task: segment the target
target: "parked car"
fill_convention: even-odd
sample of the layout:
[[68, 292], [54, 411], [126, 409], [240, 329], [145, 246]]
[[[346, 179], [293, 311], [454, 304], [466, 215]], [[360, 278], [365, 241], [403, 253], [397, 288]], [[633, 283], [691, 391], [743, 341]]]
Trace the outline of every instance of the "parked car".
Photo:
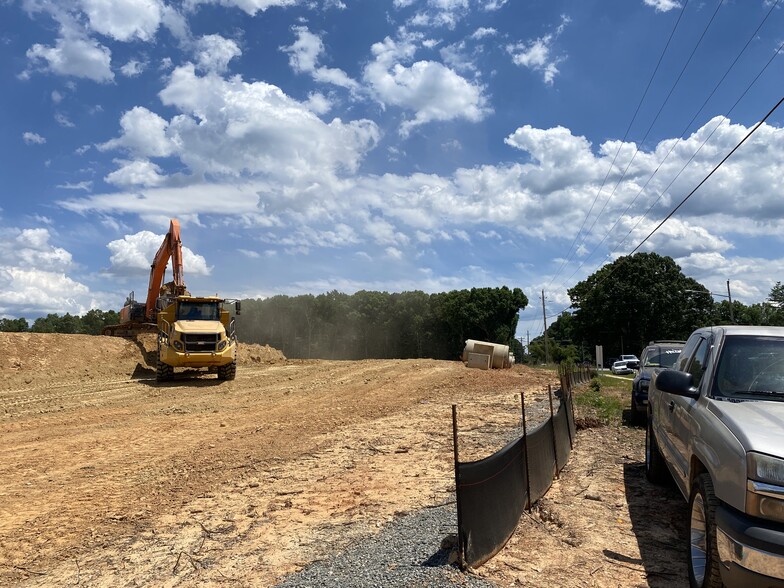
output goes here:
[[662, 369], [673, 367], [685, 343], [684, 341], [663, 340], [661, 341], [651, 341], [642, 352], [640, 362], [640, 370], [633, 379], [631, 393], [631, 422], [638, 424], [643, 422], [647, 410], [649, 382], [653, 373]]
[[646, 476], [653, 482], [662, 482], [672, 477], [688, 503], [690, 585], [695, 587], [784, 586], [784, 327], [724, 326], [698, 329], [689, 337], [674, 367], [653, 374], [650, 385], [645, 451]]
[[620, 360], [626, 361], [629, 368], [633, 370], [639, 369], [640, 365], [640, 361], [636, 355], [621, 355]]
[[634, 373], [633, 370], [628, 366], [628, 362], [625, 360], [618, 360], [613, 363], [611, 367], [612, 373], [617, 375]]

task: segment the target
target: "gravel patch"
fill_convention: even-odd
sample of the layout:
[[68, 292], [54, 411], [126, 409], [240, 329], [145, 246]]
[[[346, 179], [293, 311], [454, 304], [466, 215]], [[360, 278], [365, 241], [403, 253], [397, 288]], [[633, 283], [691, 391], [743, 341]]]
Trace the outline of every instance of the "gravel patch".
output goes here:
[[294, 574], [288, 576], [276, 586], [280, 588], [436, 588], [459, 586], [482, 588], [497, 588], [496, 584], [460, 571], [455, 565], [449, 564], [450, 548], [442, 548], [442, 541], [449, 544], [448, 536], [456, 534], [456, 506], [452, 503], [447, 505], [425, 509], [399, 517], [384, 527], [378, 535], [357, 541], [346, 550], [327, 559], [313, 564]]

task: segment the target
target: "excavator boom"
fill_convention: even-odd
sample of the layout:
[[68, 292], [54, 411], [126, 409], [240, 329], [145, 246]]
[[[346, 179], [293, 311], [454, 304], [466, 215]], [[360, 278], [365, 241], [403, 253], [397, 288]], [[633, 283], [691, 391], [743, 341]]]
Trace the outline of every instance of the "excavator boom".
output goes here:
[[182, 248], [179, 222], [175, 219], [171, 219], [169, 230], [157, 252], [152, 263], [145, 309], [145, 317], [149, 320], [154, 320], [154, 312], [157, 298], [159, 297], [166, 267], [170, 258], [172, 262], [173, 282], [174, 290], [173, 295], [182, 295], [185, 291], [185, 287], [183, 273]]

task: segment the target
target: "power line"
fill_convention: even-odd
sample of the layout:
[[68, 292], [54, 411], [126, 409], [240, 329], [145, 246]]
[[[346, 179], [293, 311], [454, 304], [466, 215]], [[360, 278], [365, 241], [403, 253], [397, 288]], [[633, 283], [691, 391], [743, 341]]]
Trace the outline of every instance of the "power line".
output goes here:
[[[723, 75], [686, 126], [683, 131], [631, 202], [616, 220], [602, 239], [566, 280], [569, 280], [589, 261], [601, 245], [606, 240], [623, 217], [630, 209], [645, 189], [691, 126], [741, 57], [780, 1], [776, 0]], [[727, 113], [719, 123], [657, 198], [646, 210], [643, 215], [619, 243], [604, 259], [608, 259], [623, 243], [630, 234], [642, 221], [663, 195], [691, 162], [705, 144], [748, 92], [753, 85], [769, 66], [784, 46], [784, 42], [749, 84]]]
[[735, 152], [778, 108], [784, 101], [784, 96], [777, 103], [744, 137], [711, 171], [664, 219], [627, 255], [632, 255], [668, 220], [678, 211], [681, 207], [723, 164]]
[[561, 265], [556, 273], [551, 279], [548, 286], [556, 279], [569, 259], [573, 249], [596, 203], [615, 164], [616, 160], [638, 114], [645, 98], [649, 90], [662, 62], [664, 56], [672, 40], [687, 6], [689, 0], [686, 0], [683, 5], [674, 25], [669, 37], [659, 57], [656, 67], [651, 75], [631, 120], [626, 130], [619, 146], [591, 206], [584, 219], [582, 224], [575, 237]]
[[[585, 235], [581, 244], [583, 244], [587, 241], [588, 237], [623, 180], [640, 150], [640, 146], [645, 142], [654, 126], [683, 76], [687, 68], [710, 27], [723, 3], [723, 0], [719, 0], [717, 6], [677, 77], [673, 83], [665, 99], [662, 103], [640, 142], [636, 145], [635, 150], [632, 156], [610, 194]], [[624, 210], [601, 241], [600, 244], [606, 239], [625, 213]], [[574, 276], [574, 275], [591, 256], [593, 251], [569, 277], [567, 280]], [[640, 193], [638, 193], [626, 209], [627, 210], [633, 205]]]

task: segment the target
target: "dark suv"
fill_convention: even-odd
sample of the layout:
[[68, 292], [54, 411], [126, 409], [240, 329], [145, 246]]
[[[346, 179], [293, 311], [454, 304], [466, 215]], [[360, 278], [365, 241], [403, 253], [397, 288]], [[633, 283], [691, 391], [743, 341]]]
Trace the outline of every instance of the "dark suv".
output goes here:
[[631, 422], [638, 424], [643, 422], [646, 414], [648, 399], [648, 390], [652, 374], [664, 368], [670, 368], [675, 364], [684, 345], [684, 341], [661, 340], [663, 341], [651, 341], [641, 354], [640, 363], [640, 368], [632, 383], [631, 414]]

